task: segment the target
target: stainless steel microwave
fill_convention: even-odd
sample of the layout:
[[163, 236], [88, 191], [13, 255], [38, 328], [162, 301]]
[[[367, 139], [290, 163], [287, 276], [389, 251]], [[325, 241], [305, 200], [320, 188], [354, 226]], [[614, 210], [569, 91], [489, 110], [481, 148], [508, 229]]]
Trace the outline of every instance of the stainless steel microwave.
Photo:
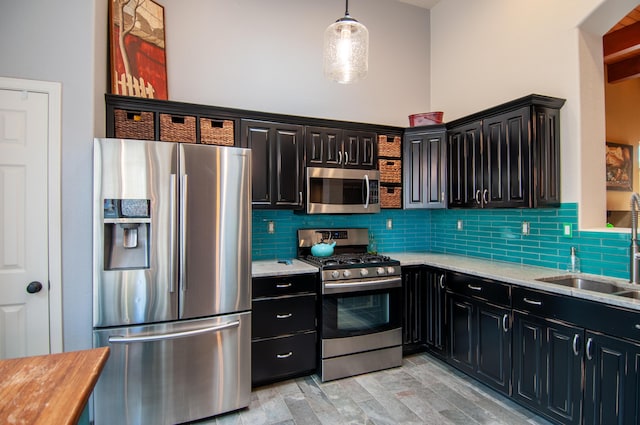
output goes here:
[[380, 211], [379, 193], [380, 175], [378, 170], [307, 167], [307, 196], [306, 211], [310, 214], [351, 213], [376, 213]]

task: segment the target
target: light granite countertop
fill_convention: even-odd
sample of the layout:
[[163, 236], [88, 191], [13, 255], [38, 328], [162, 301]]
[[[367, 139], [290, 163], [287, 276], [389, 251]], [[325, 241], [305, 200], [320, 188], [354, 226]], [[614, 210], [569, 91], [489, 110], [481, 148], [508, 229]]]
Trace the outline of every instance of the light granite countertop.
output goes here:
[[565, 270], [524, 265], [514, 263], [488, 260], [478, 258], [447, 254], [410, 252], [408, 253], [384, 253], [392, 258], [400, 261], [402, 266], [421, 265], [436, 267], [500, 281], [534, 289], [595, 301], [632, 309], [640, 311], [640, 300], [633, 299], [620, 296], [567, 287], [551, 283], [538, 281], [536, 279], [568, 275], [579, 275], [601, 281], [611, 282], [625, 289], [634, 290], [640, 290], [640, 285], [629, 284], [627, 280], [583, 273], [570, 273]]
[[279, 276], [310, 273], [315, 273], [320, 272], [318, 268], [302, 261], [295, 259], [288, 259], [291, 264], [286, 264], [280, 263], [276, 260], [260, 260], [252, 262], [252, 277], [260, 277]]
[[[563, 286], [551, 283], [538, 281], [537, 279], [571, 274], [564, 270], [524, 265], [508, 262], [494, 261], [471, 257], [447, 254], [414, 252], [400, 253], [383, 253], [394, 259], [399, 260], [402, 266], [421, 265], [430, 266], [496, 280], [521, 286], [589, 300], [632, 309], [640, 311], [640, 300]], [[279, 263], [275, 260], [266, 260], [252, 261], [252, 277], [278, 276], [311, 273], [318, 273], [318, 268], [297, 259], [290, 259], [291, 264], [285, 264]], [[640, 285], [632, 285], [623, 279], [581, 273], [580, 275], [598, 280], [611, 282], [623, 288], [631, 290], [640, 290]]]

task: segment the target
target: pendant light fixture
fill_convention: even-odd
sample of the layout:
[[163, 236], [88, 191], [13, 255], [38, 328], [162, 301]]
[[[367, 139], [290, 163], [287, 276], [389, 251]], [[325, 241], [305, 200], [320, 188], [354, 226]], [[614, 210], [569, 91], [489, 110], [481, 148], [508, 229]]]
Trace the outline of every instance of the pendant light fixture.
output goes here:
[[348, 6], [348, 0], [346, 0], [345, 16], [339, 19], [327, 28], [324, 35], [324, 73], [326, 77], [333, 81], [344, 84], [354, 83], [366, 76], [368, 69], [368, 52], [369, 36], [367, 28], [349, 15]]

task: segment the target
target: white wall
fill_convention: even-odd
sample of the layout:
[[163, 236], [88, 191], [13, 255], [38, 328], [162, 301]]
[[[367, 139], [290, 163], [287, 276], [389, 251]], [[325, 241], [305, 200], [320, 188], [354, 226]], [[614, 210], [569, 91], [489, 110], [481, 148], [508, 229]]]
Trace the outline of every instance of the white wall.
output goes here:
[[[344, 2], [337, 0], [159, 0], [165, 7], [170, 99], [214, 105], [292, 114], [406, 126], [408, 114], [429, 110], [429, 11], [392, 0], [355, 0], [350, 3], [351, 15], [369, 27], [371, 40], [370, 73], [366, 80], [351, 87], [326, 82], [321, 75], [321, 48], [324, 29], [344, 13]], [[0, 2], [0, 76], [62, 82], [62, 274], [64, 351], [91, 347], [92, 276], [91, 272], [92, 138], [104, 136], [104, 94], [107, 90], [107, 0], [26, 0]]]
[[442, 0], [431, 11], [431, 31], [432, 53], [431, 62], [432, 108], [444, 111], [449, 120], [531, 93], [555, 96], [568, 99], [561, 112], [562, 162], [562, 202], [580, 202], [580, 227], [604, 226], [605, 215], [604, 154], [604, 93], [602, 65], [601, 36], [623, 16], [637, 5], [637, 0], [544, 0], [533, 2], [526, 0], [488, 0], [470, 2], [463, 0]]
[[[101, 69], [94, 69], [94, 36], [101, 36], [95, 32], [95, 7], [93, 1], [79, 0], [67, 0], [60, 2], [41, 0], [3, 1], [0, 6], [0, 76], [62, 82], [62, 165], [62, 278], [64, 351], [91, 347], [91, 229], [92, 139], [94, 135], [94, 88], [97, 80], [101, 85], [107, 74]], [[96, 119], [103, 121], [104, 113]]]
[[340, 85], [327, 80], [322, 75], [322, 52], [324, 29], [344, 15], [344, 0], [190, 0], [186, 8], [184, 0], [164, 0], [167, 36], [167, 52], [169, 96], [175, 100], [297, 115], [402, 126], [408, 126], [408, 114], [429, 111], [429, 11], [392, 0], [357, 0], [349, 2], [350, 15], [367, 26], [370, 36], [369, 74], [364, 80], [352, 85]]

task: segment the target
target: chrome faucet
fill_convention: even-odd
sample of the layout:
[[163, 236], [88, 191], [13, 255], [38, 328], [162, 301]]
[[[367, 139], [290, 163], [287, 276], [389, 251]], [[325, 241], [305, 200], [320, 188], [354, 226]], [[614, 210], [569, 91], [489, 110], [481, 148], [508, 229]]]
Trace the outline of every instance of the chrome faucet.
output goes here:
[[638, 228], [638, 211], [640, 208], [640, 194], [633, 192], [630, 200], [631, 220], [631, 234], [630, 257], [630, 277], [629, 281], [636, 284], [640, 283], [640, 257], [639, 253], [640, 251], [637, 238]]

